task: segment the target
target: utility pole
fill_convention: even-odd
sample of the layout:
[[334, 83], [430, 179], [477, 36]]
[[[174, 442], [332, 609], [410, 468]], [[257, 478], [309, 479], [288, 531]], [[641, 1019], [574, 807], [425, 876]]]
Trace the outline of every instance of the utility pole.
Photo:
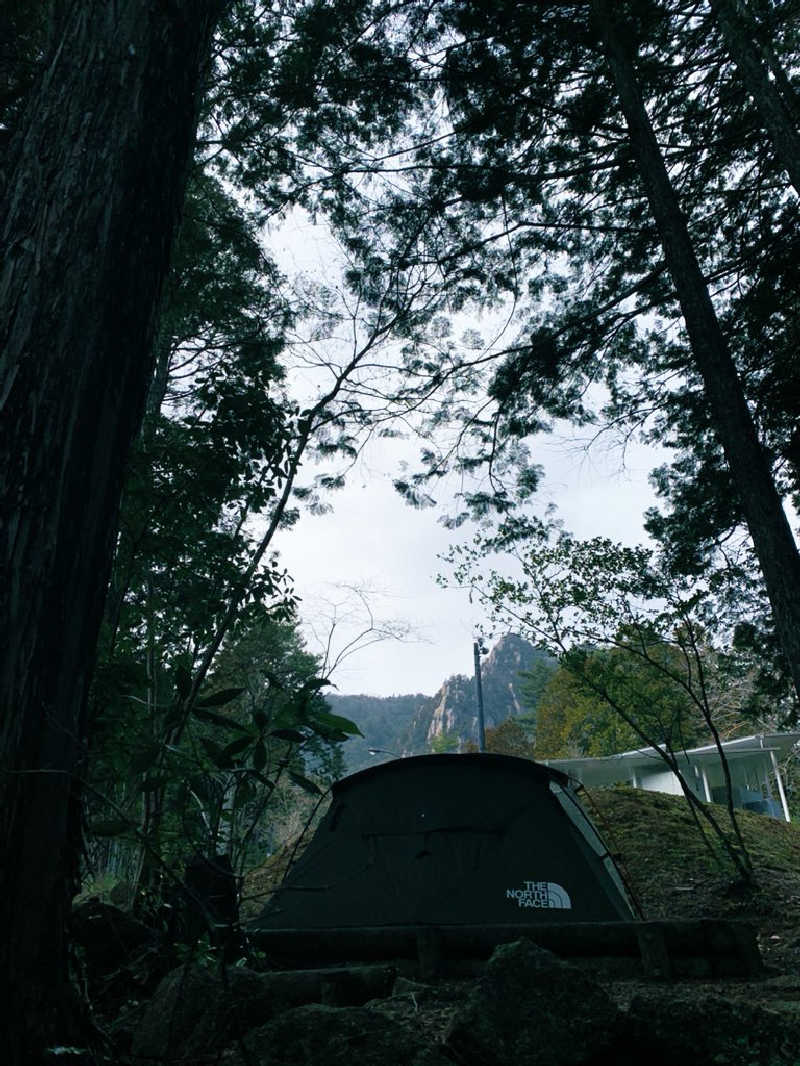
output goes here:
[[475, 678], [477, 695], [478, 717], [478, 746], [479, 752], [484, 753], [486, 749], [484, 715], [480, 655], [483, 650], [481, 640], [474, 640], [473, 645]]

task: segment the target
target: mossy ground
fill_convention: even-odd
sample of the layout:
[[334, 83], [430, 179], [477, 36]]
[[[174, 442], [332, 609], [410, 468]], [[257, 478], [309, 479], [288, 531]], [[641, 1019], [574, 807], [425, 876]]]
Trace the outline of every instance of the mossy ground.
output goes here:
[[[756, 888], [746, 893], [736, 883], [736, 871], [718, 846], [712, 843], [714, 855], [702, 838], [682, 797], [625, 788], [589, 791], [580, 797], [626, 876], [646, 918], [742, 917], [754, 921], [760, 929], [762, 949], [768, 963], [782, 969], [796, 970], [800, 964], [800, 826], [749, 812], [737, 812], [742, 836], [754, 868]], [[726, 809], [712, 804], [717, 819], [727, 831], [730, 827]]]

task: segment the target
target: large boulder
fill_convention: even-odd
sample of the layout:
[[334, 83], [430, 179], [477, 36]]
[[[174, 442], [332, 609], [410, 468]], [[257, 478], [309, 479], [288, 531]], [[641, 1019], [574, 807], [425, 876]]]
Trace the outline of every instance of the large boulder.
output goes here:
[[119, 908], [94, 897], [73, 908], [71, 920], [71, 930], [74, 941], [83, 949], [90, 970], [97, 973], [107, 973], [128, 963], [136, 954], [145, 949], [158, 946], [158, 934]]
[[578, 1066], [601, 1061], [609, 1054], [618, 1037], [619, 1012], [604, 991], [584, 973], [529, 941], [522, 940], [497, 948], [488, 963], [484, 974], [473, 988], [464, 1007], [456, 1011], [446, 1035], [447, 1046], [464, 1066]]
[[715, 1066], [756, 1066], [760, 1064], [797, 1066], [797, 1013], [793, 1011], [786, 1014], [742, 1002], [735, 1002], [716, 995], [693, 996], [689, 999], [653, 994], [634, 998], [627, 1013], [625, 1028], [629, 1041], [638, 1048], [641, 1060], [651, 1066], [672, 1066], [676, 1063], [698, 1062]]
[[188, 965], [172, 971], [161, 981], [137, 1026], [132, 1043], [133, 1057], [155, 1060], [188, 1059], [219, 1052], [253, 1027], [261, 1024], [286, 1005], [277, 996], [267, 976], [242, 968], [231, 968], [223, 975], [217, 970]]
[[169, 956], [158, 933], [119, 908], [96, 899], [91, 899], [75, 907], [72, 914], [71, 932], [74, 944], [79, 947], [84, 966], [83, 975], [95, 1012], [105, 1020], [116, 1018], [126, 1003], [149, 997], [170, 965]]
[[452, 1066], [452, 1060], [406, 1027], [400, 1025], [380, 1012], [363, 1007], [337, 1008], [322, 1004], [309, 1004], [284, 1012], [265, 1025], [249, 1033], [245, 1040], [248, 1058], [260, 1066]]

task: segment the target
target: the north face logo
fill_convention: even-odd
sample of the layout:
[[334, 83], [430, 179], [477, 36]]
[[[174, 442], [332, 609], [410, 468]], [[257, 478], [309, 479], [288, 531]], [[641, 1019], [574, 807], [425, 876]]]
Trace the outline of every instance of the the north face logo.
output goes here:
[[571, 909], [571, 900], [565, 889], [556, 883], [539, 881], [524, 881], [524, 888], [506, 889], [506, 899], [515, 899], [519, 907]]

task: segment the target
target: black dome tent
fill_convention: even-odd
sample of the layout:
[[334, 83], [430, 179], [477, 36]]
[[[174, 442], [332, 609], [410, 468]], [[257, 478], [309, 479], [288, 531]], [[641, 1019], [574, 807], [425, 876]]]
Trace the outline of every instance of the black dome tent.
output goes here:
[[447, 926], [628, 921], [633, 917], [618, 871], [563, 773], [528, 760], [495, 754], [451, 754], [400, 758], [349, 776], [334, 784], [331, 806], [306, 849], [261, 914], [249, 925], [253, 932], [435, 925]]

